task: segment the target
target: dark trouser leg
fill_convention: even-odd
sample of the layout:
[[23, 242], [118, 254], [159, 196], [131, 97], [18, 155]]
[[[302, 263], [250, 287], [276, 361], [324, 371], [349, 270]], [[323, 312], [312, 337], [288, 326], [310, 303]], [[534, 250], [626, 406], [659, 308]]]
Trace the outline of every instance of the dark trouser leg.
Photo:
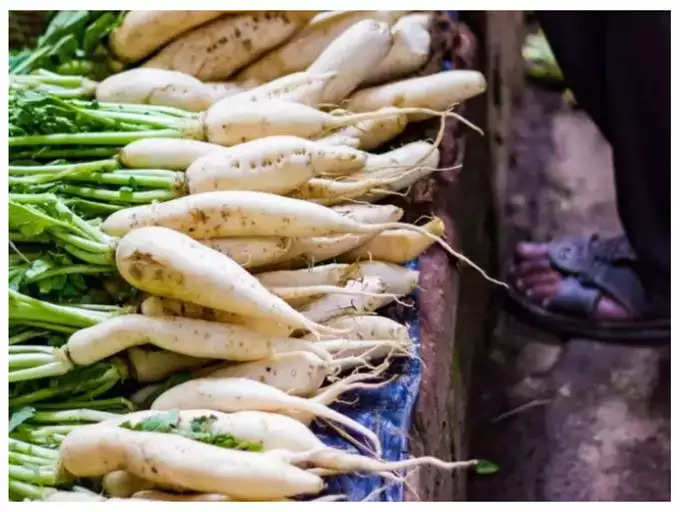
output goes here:
[[645, 270], [653, 280], [669, 286], [670, 264], [670, 13], [613, 13], [542, 12], [539, 18], [567, 81], [580, 105], [589, 113], [613, 148], [618, 207], [624, 229]]

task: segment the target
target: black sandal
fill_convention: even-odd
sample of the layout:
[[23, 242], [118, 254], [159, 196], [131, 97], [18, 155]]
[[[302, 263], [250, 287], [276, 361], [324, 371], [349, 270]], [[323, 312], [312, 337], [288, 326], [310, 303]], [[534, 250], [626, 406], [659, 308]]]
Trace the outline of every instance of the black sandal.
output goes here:
[[[647, 344], [668, 342], [670, 338], [670, 318], [667, 304], [669, 297], [651, 297], [646, 293], [636, 269], [638, 259], [624, 236], [608, 239], [593, 237], [568, 237], [549, 243], [549, 258], [553, 267], [565, 276], [562, 280], [557, 294], [542, 306], [532, 302], [512, 288], [506, 293], [512, 310], [539, 326], [573, 337], [581, 337], [608, 341]], [[602, 293], [607, 293], [633, 313], [635, 319], [616, 321], [605, 321], [594, 319], [592, 314]]]

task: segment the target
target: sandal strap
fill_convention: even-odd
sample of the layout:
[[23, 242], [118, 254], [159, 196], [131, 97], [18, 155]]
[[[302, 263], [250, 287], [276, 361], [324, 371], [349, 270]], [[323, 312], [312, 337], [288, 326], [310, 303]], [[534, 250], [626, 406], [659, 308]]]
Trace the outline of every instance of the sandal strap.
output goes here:
[[584, 287], [582, 283], [572, 275], [564, 278], [560, 283], [557, 293], [550, 299], [546, 301], [545, 307], [548, 309], [562, 312], [567, 314], [581, 316], [589, 317], [594, 313], [597, 302], [601, 295], [601, 291], [593, 287]]
[[[636, 268], [637, 259], [633, 250], [625, 237], [621, 236], [608, 239], [601, 239], [596, 236], [587, 237], [577, 237], [571, 236], [549, 243], [549, 257], [553, 266], [567, 276], [563, 281], [557, 294], [550, 302], [554, 307], [575, 313], [577, 308], [584, 313], [592, 313], [592, 309], [602, 292], [606, 292], [623, 305], [636, 316], [642, 313], [646, 303], [645, 291]], [[582, 302], [580, 306], [575, 306], [578, 301]]]

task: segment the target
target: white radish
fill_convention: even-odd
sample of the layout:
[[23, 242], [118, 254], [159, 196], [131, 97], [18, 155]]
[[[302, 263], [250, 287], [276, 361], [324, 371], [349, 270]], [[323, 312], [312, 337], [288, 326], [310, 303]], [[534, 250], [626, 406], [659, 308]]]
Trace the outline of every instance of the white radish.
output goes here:
[[[280, 100], [256, 101], [233, 101], [228, 97], [211, 106], [205, 113], [204, 122], [205, 138], [210, 142], [226, 146], [231, 146], [252, 140], [275, 135], [292, 135], [309, 139], [317, 139], [337, 129], [364, 121], [389, 118], [399, 114], [423, 114], [427, 116], [446, 115], [430, 109], [414, 108], [388, 108], [371, 112], [333, 114], [324, 112], [303, 104]], [[459, 117], [457, 114], [445, 114], [450, 116]]]
[[[406, 189], [418, 180], [427, 176], [436, 170], [439, 164], [439, 150], [432, 144], [425, 141], [416, 141], [379, 155], [369, 155], [364, 168], [362, 172], [358, 172], [348, 177], [350, 179], [385, 178], [382, 188], [388, 191], [396, 191]], [[386, 193], [372, 191], [360, 198], [356, 200], [375, 201], [384, 197]]]
[[200, 240], [201, 243], [229, 257], [242, 266], [247, 269], [260, 267], [277, 263], [285, 259], [292, 245], [292, 238], [268, 237], [235, 237], [233, 238], [220, 238]]
[[[410, 343], [410, 339], [407, 327], [389, 318], [376, 315], [348, 315], [334, 318], [324, 323], [328, 326], [348, 331], [343, 335], [346, 339], [366, 340], [395, 340]], [[333, 340], [333, 336], [322, 336], [322, 340]], [[309, 335], [305, 335], [304, 339], [314, 339]]]
[[282, 46], [271, 51], [239, 73], [236, 78], [238, 81], [263, 83], [288, 74], [304, 70], [323, 52], [325, 48], [350, 27], [363, 19], [371, 19], [393, 23], [407, 11], [337, 11], [318, 14], [301, 30]]
[[422, 168], [418, 167], [411, 169], [398, 171], [393, 177], [373, 177], [369, 176], [352, 179], [346, 179], [312, 178], [287, 195], [287, 196], [309, 201], [328, 206], [340, 204], [359, 198], [365, 195], [381, 194], [382, 195], [391, 193], [390, 187], [408, 179], [409, 174], [423, 174]]
[[109, 36], [109, 45], [116, 57], [126, 62], [135, 62], [149, 55], [180, 34], [188, 30], [220, 16], [225, 13], [221, 11], [181, 11], [165, 10], [163, 11], [131, 11], [126, 14], [120, 26], [114, 29]]
[[174, 373], [183, 370], [194, 369], [209, 363], [213, 359], [203, 358], [198, 358], [178, 353], [165, 350], [153, 350], [140, 347], [132, 347], [127, 350], [127, 358], [130, 364], [132, 375], [135, 381], [142, 383], [155, 382], [165, 379]]
[[186, 139], [160, 138], [149, 138], [134, 141], [126, 145], [120, 152], [118, 157], [125, 166], [132, 168], [185, 170], [198, 158], [214, 152], [223, 152], [228, 149], [218, 145], [196, 140]]
[[[452, 70], [421, 77], [412, 78], [358, 90], [348, 98], [346, 108], [354, 112], [367, 112], [390, 106], [401, 107], [414, 107], [429, 108], [435, 110], [444, 110], [454, 104], [459, 103], [484, 92], [486, 88], [486, 82], [484, 76], [477, 71], [467, 70]], [[409, 118], [419, 119], [423, 117], [409, 114]]]
[[108, 77], [98, 84], [96, 92], [97, 101], [106, 102], [156, 105], [165, 105], [199, 113], [214, 103], [209, 90], [201, 81], [190, 75], [176, 71], [145, 68], [136, 68], [112, 75]]
[[102, 479], [102, 488], [108, 496], [120, 498], [126, 498], [138, 492], [155, 488], [156, 484], [153, 482], [124, 470], [116, 470], [105, 475]]
[[157, 501], [180, 502], [214, 502], [239, 501], [224, 494], [214, 493], [171, 493], [147, 488], [136, 492], [128, 499], [134, 500]]
[[82, 329], [71, 335], [62, 349], [73, 363], [86, 366], [129, 348], [148, 343], [165, 350], [198, 358], [225, 359], [235, 361], [250, 361], [263, 358], [276, 353], [302, 349], [315, 351], [313, 343], [290, 338], [273, 338], [237, 325], [195, 319], [175, 317], [156, 317], [144, 315], [126, 315], [111, 318], [87, 328]]
[[274, 337], [287, 337], [293, 332], [291, 328], [278, 322], [263, 322], [260, 318], [244, 316], [179, 300], [150, 296], [141, 303], [141, 313], [148, 316], [176, 316], [234, 324]]
[[170, 69], [184, 72], [206, 81], [226, 79], [241, 67], [250, 63], [266, 51], [280, 44], [296, 32], [310, 17], [310, 11], [267, 11], [245, 13], [218, 18], [184, 34], [166, 46], [144, 64], [145, 67]]
[[269, 292], [260, 282], [228, 257], [195, 241], [179, 232], [159, 227], [135, 229], [120, 240], [116, 252], [116, 263], [121, 276], [132, 285], [151, 294], [192, 302], [199, 305], [257, 318], [265, 322], [270, 321], [279, 322], [293, 329], [304, 329], [313, 332], [323, 332], [328, 330], [307, 320], [282, 300]]
[[[231, 236], [260, 236], [309, 237], [341, 233], [370, 234], [374, 235], [386, 229], [401, 228], [421, 233], [434, 239], [449, 253], [473, 267], [491, 282], [506, 287], [505, 283], [493, 279], [472, 261], [454, 250], [445, 242], [419, 226], [396, 222], [369, 224], [354, 221], [329, 208], [307, 201], [260, 192], [246, 191], [219, 191], [191, 195], [169, 201], [134, 207], [118, 211], [109, 216], [102, 225], [102, 230], [109, 235], [119, 236], [145, 226], [162, 226], [181, 233], [186, 233], [197, 239], [216, 238]], [[182, 297], [167, 294], [171, 286], [161, 286], [166, 292], [166, 296], [221, 309], [219, 305], [203, 304], [188, 297]], [[181, 244], [194, 254], [199, 247], [186, 241]], [[179, 268], [173, 272], [173, 278], [183, 280], [183, 272]], [[250, 316], [258, 316], [233, 309], [233, 312]], [[196, 261], [186, 261], [197, 270]], [[214, 255], [209, 257], [217, 266], [218, 262]], [[138, 235], [137, 242], [143, 245], [144, 241]], [[153, 294], [163, 295], [163, 293], [148, 290]]]
[[[371, 234], [345, 234], [343, 235], [335, 235], [304, 238], [294, 238], [287, 258], [292, 265], [306, 266], [327, 260], [335, 257], [361, 245], [375, 236]], [[403, 210], [393, 205], [369, 205], [356, 204], [336, 206], [331, 209], [342, 215], [347, 216], [358, 222], [373, 223], [392, 222], [400, 220], [403, 214]]]
[[241, 378], [201, 378], [187, 381], [164, 392], [152, 404], [151, 409], [160, 410], [199, 408], [212, 409], [225, 412], [232, 412], [246, 410], [257, 410], [273, 412], [296, 411], [315, 415], [340, 424], [364, 435], [374, 447], [377, 454], [380, 454], [380, 442], [377, 436], [369, 429], [352, 419], [314, 400], [289, 395], [279, 389], [253, 380]]
[[324, 89], [321, 98], [321, 103], [338, 104], [363, 82], [388, 54], [393, 42], [388, 23], [367, 19], [354, 24], [330, 43], [313, 63], [307, 68], [308, 72], [316, 73], [337, 72], [336, 76], [331, 79]]
[[387, 118], [363, 121], [355, 125], [342, 128], [318, 140], [320, 141], [332, 144], [342, 144], [348, 136], [359, 140], [358, 147], [364, 150], [368, 150], [376, 148], [400, 134], [406, 127], [408, 118], [404, 113]]
[[337, 74], [336, 72], [314, 73], [306, 71], [294, 73], [276, 79], [272, 81], [229, 96], [230, 101], [267, 101], [276, 99], [303, 104], [315, 107], [322, 102], [322, 94], [327, 85]]
[[291, 136], [274, 136], [255, 140], [234, 146], [222, 152], [216, 152], [201, 157], [194, 161], [186, 171], [187, 183], [191, 194], [220, 190], [249, 190], [283, 194], [288, 193], [306, 182], [311, 178], [323, 174], [348, 174], [363, 167], [367, 157], [360, 151], [343, 146], [335, 146]]
[[[405, 263], [418, 257], [434, 243], [433, 238], [414, 232], [401, 229], [386, 230], [362, 245], [340, 256], [343, 261], [351, 262], [375, 259], [400, 264]], [[435, 218], [422, 226], [434, 236], [444, 236], [445, 226], [441, 218]]]
[[258, 273], [254, 276], [267, 288], [303, 286], [336, 285], [344, 285], [349, 279], [358, 277], [355, 267], [344, 264], [328, 264], [299, 270], [283, 270]]
[[278, 458], [262, 453], [234, 450], [217, 447], [177, 435], [151, 432], [140, 432], [112, 426], [94, 425], [79, 428], [67, 435], [60, 447], [59, 467], [77, 477], [95, 477], [123, 469], [161, 485], [179, 486], [202, 492], [221, 493], [244, 499], [272, 499], [322, 491], [323, 485], [322, 479], [310, 473], [290, 465]]
[[404, 16], [397, 21], [392, 28], [393, 44], [388, 54], [370, 73], [363, 83], [370, 84], [382, 83], [409, 75], [417, 70], [426, 63], [430, 53], [430, 46], [431, 40], [430, 29], [433, 17], [432, 13], [415, 13]]
[[[291, 395], [308, 397], [317, 393], [326, 379], [344, 370], [367, 364], [366, 360], [362, 358], [361, 354], [348, 356], [341, 359], [325, 361], [312, 353], [304, 351], [293, 351], [285, 353], [278, 354], [252, 362], [226, 365], [209, 373], [205, 376], [209, 378], [245, 378], [257, 381], [274, 387]], [[339, 345], [347, 340], [338, 340]]]
[[383, 300], [370, 294], [386, 293], [386, 286], [379, 277], [371, 276], [360, 280], [349, 282], [345, 287], [348, 292], [356, 291], [364, 293], [360, 295], [342, 294], [328, 294], [301, 307], [299, 311], [308, 318], [316, 322], [325, 322], [330, 319], [339, 316], [349, 314], [361, 314], [368, 313], [377, 309], [384, 304]]
[[248, 90], [252, 88], [246, 84], [238, 84], [230, 81], [214, 82], [206, 81], [208, 82], [203, 82], [211, 99], [211, 103], [215, 103], [220, 100], [226, 97], [230, 97]]
[[365, 277], [379, 277], [385, 286], [387, 292], [402, 296], [409, 294], [417, 287], [419, 276], [419, 272], [400, 265], [378, 261], [367, 261], [358, 264], [358, 273]]

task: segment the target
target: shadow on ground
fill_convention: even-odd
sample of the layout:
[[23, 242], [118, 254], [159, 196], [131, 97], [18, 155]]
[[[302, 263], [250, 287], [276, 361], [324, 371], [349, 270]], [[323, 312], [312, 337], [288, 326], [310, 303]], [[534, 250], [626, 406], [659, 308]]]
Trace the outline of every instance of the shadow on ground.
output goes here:
[[[501, 315], [487, 359], [477, 373], [478, 391], [471, 401], [471, 454], [498, 462], [502, 470], [493, 476], [471, 478], [468, 493], [470, 500], [669, 500], [670, 494], [670, 352], [667, 347], [651, 348], [604, 344], [589, 340], [560, 340], [546, 332], [531, 328], [506, 314]], [[564, 233], [615, 233], [621, 230], [616, 212], [610, 148], [586, 115], [565, 103], [560, 93], [527, 86], [517, 107], [513, 130], [514, 163], [510, 173], [506, 210], [509, 247], [502, 248], [505, 255], [518, 239], [546, 240]]]

